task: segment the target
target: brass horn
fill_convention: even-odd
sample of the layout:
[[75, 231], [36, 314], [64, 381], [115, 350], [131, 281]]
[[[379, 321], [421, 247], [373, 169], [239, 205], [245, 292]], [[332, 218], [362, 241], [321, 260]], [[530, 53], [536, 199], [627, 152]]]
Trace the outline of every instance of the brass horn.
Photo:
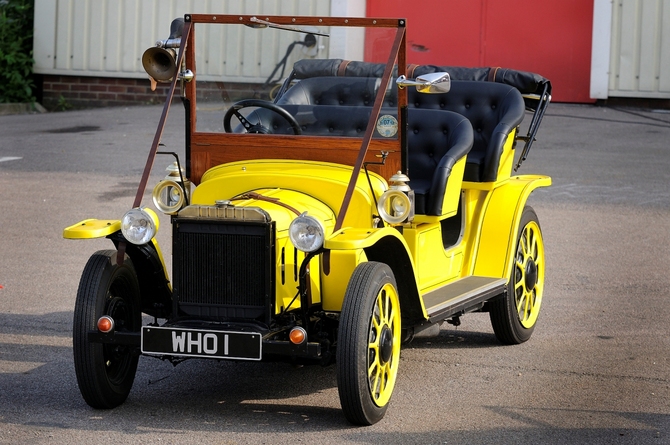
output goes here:
[[174, 49], [180, 46], [181, 39], [184, 22], [184, 18], [178, 18], [172, 21], [170, 29], [170, 35], [167, 40], [159, 40], [154, 47], [147, 49], [143, 54], [142, 59], [142, 63], [145, 70], [154, 80], [161, 82], [167, 82], [171, 80], [177, 72], [176, 61], [176, 53]]
[[142, 57], [142, 63], [145, 70], [154, 80], [161, 82], [167, 82], [174, 77], [177, 72], [176, 61], [174, 50], [170, 49], [165, 49], [157, 46], [149, 48], [145, 51]]

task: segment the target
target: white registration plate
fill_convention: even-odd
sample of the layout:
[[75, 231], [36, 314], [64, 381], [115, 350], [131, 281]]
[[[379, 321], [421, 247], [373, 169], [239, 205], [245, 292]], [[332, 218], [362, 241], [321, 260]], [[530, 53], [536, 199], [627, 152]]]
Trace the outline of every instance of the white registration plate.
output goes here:
[[246, 360], [260, 360], [262, 355], [262, 336], [258, 333], [203, 330], [162, 327], [142, 326], [141, 345], [141, 353], [178, 356]]

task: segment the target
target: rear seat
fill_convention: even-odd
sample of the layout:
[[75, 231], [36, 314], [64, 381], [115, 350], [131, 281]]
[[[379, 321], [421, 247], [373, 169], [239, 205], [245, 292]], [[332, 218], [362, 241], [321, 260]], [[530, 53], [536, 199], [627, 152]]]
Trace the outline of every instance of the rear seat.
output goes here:
[[458, 113], [466, 117], [472, 125], [474, 132], [474, 143], [467, 160], [465, 170], [464, 181], [487, 182], [496, 181], [503, 147], [509, 134], [522, 122], [525, 112], [525, 104], [522, 96], [516, 88], [501, 83], [466, 81], [452, 81], [450, 92], [442, 94], [422, 94], [413, 89], [408, 90], [408, 106], [423, 109], [446, 110]]
[[292, 86], [288, 91], [277, 100], [277, 105], [323, 105], [346, 106], [372, 106], [381, 80], [377, 78], [335, 77], [313, 77], [301, 81]]
[[[408, 107], [452, 111], [465, 116], [471, 123], [474, 130], [474, 143], [466, 164], [464, 180], [474, 182], [491, 182], [497, 179], [503, 147], [509, 134], [521, 123], [524, 117], [526, 104], [517, 87], [504, 83], [475, 80], [452, 80], [451, 92], [442, 94], [420, 94], [413, 88], [408, 89]], [[301, 103], [339, 105], [372, 106], [380, 80], [378, 76], [384, 66], [360, 62], [351, 62], [342, 71], [340, 59], [323, 60], [304, 60], [296, 63], [292, 77], [301, 80], [293, 86], [278, 100], [277, 104]], [[533, 88], [539, 76], [508, 70], [499, 70], [502, 77], [510, 77], [525, 88]], [[397, 89], [391, 88], [384, 101], [383, 107], [397, 107]], [[432, 72], [441, 68], [430, 66], [416, 67], [415, 73]], [[477, 70], [465, 69], [478, 75], [484, 75], [484, 69]], [[343, 71], [345, 76], [334, 76]]]

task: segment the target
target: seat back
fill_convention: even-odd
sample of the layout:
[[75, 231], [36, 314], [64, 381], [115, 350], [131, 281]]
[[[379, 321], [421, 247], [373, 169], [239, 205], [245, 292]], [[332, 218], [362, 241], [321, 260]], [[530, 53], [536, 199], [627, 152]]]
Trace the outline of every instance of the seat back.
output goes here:
[[[379, 78], [343, 77], [331, 76], [327, 77], [313, 77], [304, 79], [291, 86], [277, 101], [277, 105], [320, 105], [359, 106], [372, 107], [381, 81]], [[385, 101], [383, 106], [396, 106], [395, 98], [389, 98], [393, 103]]]
[[[415, 193], [415, 213], [424, 215], [439, 216], [456, 209], [458, 201], [457, 194], [460, 190], [463, 177], [462, 166], [459, 174], [453, 167], [470, 152], [473, 145], [473, 130], [469, 121], [463, 116], [453, 112], [429, 109], [416, 108], [408, 111], [408, 167], [411, 187]], [[454, 199], [448, 199], [448, 189], [456, 192]]]
[[[474, 81], [452, 81], [450, 92], [442, 94], [420, 94], [413, 88], [408, 89], [408, 106], [413, 108], [452, 111], [466, 117], [470, 122], [474, 130], [474, 142], [466, 163], [464, 180], [475, 182], [489, 182], [497, 179], [504, 146], [509, 136], [524, 119], [525, 105], [522, 95], [515, 87], [503, 83]], [[279, 105], [297, 104], [308, 105], [331, 105], [371, 107], [380, 82], [378, 78], [370, 77], [343, 77], [332, 76], [306, 78], [291, 87], [278, 101]], [[383, 107], [397, 107], [397, 92], [395, 88], [391, 88], [385, 98]]]
[[408, 92], [408, 102], [410, 107], [422, 109], [447, 110], [460, 114], [469, 120], [474, 131], [474, 146], [468, 155], [464, 177], [465, 181], [483, 182], [496, 181], [504, 146], [508, 137], [522, 121], [525, 113], [524, 99], [516, 88], [501, 83], [468, 81], [452, 81], [451, 91], [443, 94], [422, 94], [413, 89]]

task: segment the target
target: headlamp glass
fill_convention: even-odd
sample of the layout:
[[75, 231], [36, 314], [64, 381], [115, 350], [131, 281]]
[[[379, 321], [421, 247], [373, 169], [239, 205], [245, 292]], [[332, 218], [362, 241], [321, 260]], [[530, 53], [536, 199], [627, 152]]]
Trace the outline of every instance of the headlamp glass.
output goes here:
[[317, 219], [304, 213], [292, 221], [289, 227], [289, 236], [291, 241], [296, 248], [304, 252], [313, 252], [319, 249], [323, 246], [325, 230], [322, 223]]
[[135, 208], [128, 211], [123, 217], [121, 221], [121, 230], [126, 240], [133, 244], [140, 245], [148, 243], [155, 235], [158, 229], [159, 221], [155, 212], [147, 208]]

